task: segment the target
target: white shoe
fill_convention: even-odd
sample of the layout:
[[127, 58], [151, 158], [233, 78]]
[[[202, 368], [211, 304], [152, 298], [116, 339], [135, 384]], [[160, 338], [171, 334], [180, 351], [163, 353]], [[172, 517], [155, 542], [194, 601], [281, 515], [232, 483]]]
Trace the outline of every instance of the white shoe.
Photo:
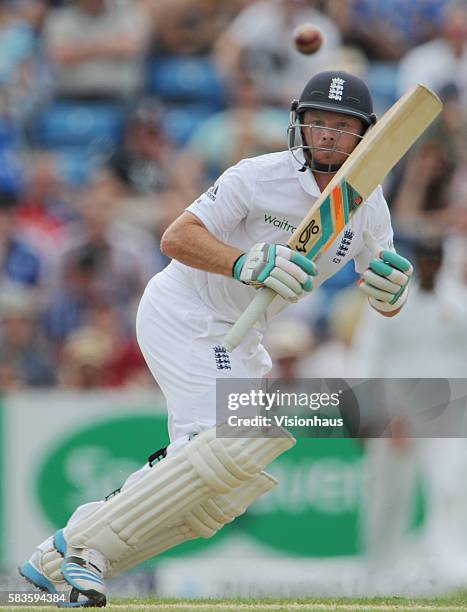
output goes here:
[[75, 548], [67, 545], [62, 531], [57, 533], [54, 539], [57, 549], [64, 555], [64, 559], [61, 565], [61, 571], [66, 582], [81, 594], [89, 599], [95, 607], [102, 607], [106, 605], [106, 595], [107, 591], [104, 579], [105, 574], [108, 568], [108, 564], [106, 558], [98, 551], [94, 549], [84, 548]]
[[63, 577], [60, 570], [59, 574], [63, 579], [58, 579], [54, 576], [47, 575], [42, 567], [41, 560], [46, 553], [36, 550], [27, 562], [19, 567], [19, 573], [31, 584], [42, 591], [55, 595], [61, 596], [56, 602], [59, 607], [84, 607], [95, 606], [94, 602], [82, 594], [75, 588], [70, 585]]
[[61, 595], [56, 604], [60, 607], [99, 607], [105, 605], [105, 598], [99, 597], [95, 599], [91, 599], [74, 586], [65, 580], [61, 568], [64, 561], [63, 553], [66, 551], [66, 542], [63, 536], [63, 532], [61, 530], [55, 534], [53, 544], [51, 539], [50, 549], [45, 550], [37, 549], [30, 558], [30, 559], [19, 567], [19, 573], [31, 584], [37, 588], [53, 595]]

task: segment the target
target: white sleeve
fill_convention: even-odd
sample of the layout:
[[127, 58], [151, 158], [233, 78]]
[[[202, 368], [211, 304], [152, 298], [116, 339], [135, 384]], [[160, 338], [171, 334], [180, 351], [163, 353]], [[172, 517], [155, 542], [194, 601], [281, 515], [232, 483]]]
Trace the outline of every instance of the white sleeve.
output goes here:
[[[394, 250], [393, 243], [393, 232], [389, 209], [380, 185], [371, 195], [366, 205], [368, 208], [368, 225], [365, 229], [369, 230], [383, 249]], [[362, 241], [361, 249], [354, 257], [355, 270], [359, 275], [365, 271], [373, 257]]]
[[256, 188], [256, 174], [253, 162], [247, 159], [242, 161], [225, 171], [212, 187], [211, 187], [186, 209], [198, 217], [212, 234], [221, 239], [232, 230], [249, 214], [254, 200]]

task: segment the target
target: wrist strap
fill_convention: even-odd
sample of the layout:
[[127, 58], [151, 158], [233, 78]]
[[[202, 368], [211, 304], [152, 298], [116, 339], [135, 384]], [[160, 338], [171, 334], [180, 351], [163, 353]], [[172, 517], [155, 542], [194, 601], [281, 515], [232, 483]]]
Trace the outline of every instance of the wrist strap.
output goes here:
[[243, 265], [245, 258], [245, 253], [244, 253], [238, 257], [234, 262], [232, 266], [232, 272], [231, 274], [234, 279], [238, 280], [240, 279], [240, 275]]

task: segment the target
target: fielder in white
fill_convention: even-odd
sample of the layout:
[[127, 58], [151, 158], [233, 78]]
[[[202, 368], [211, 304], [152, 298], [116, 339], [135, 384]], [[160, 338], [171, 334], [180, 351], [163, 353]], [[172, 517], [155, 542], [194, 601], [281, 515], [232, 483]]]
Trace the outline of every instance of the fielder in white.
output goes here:
[[[371, 305], [387, 317], [396, 314], [406, 301], [412, 265], [393, 251], [390, 215], [380, 186], [319, 261], [319, 269], [301, 254], [282, 246], [369, 127], [376, 121], [368, 88], [359, 78], [345, 72], [333, 71], [317, 74], [307, 84], [299, 100], [293, 102], [289, 132], [289, 150], [244, 160], [226, 171], [211, 188], [193, 203], [166, 231], [160, 248], [174, 261], [150, 281], [141, 301], [137, 317], [137, 338], [148, 365], [167, 399], [170, 445], [126, 481], [120, 491], [106, 500], [79, 506], [65, 527], [41, 544], [20, 569], [23, 576], [38, 587], [53, 593], [65, 593], [69, 606], [103, 606], [106, 602], [105, 578], [112, 577], [177, 544], [194, 537], [209, 537], [241, 513], [257, 498], [278, 483], [263, 470], [273, 459], [293, 446], [294, 439], [284, 431], [282, 437], [224, 439], [216, 436], [215, 407], [216, 378], [262, 378], [271, 367], [271, 359], [261, 343], [262, 334], [273, 313], [271, 309], [231, 355], [222, 347], [222, 338], [251, 300], [258, 286], [266, 285], [283, 297], [282, 306], [302, 298], [353, 259]], [[361, 235], [367, 229], [384, 252], [384, 259], [373, 258]]]

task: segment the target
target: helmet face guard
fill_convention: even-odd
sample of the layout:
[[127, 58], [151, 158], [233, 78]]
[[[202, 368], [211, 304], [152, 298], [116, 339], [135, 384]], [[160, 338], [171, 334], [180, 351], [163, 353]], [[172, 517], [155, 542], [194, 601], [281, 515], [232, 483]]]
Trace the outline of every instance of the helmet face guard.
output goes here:
[[[306, 85], [299, 99], [292, 102], [288, 134], [288, 147], [294, 157], [305, 169], [306, 165], [315, 172], [330, 173], [336, 172], [344, 162], [337, 164], [321, 164], [315, 160], [317, 151], [328, 151], [340, 154], [348, 157], [349, 153], [339, 149], [339, 143], [343, 134], [348, 134], [361, 140], [364, 134], [329, 128], [324, 129], [337, 133], [332, 147], [317, 147], [307, 143], [305, 136], [305, 130], [309, 129], [312, 143], [313, 130], [323, 129], [324, 126], [305, 124], [304, 115], [307, 110], [316, 110], [332, 112], [358, 118], [366, 128], [364, 132], [376, 122], [371, 96], [367, 86], [359, 77], [343, 71], [326, 71], [313, 76]], [[299, 150], [304, 154], [305, 166], [298, 156]]]
[[[338, 164], [322, 164], [315, 159], [316, 152], [323, 151], [335, 153], [348, 157], [350, 153], [339, 148], [339, 143], [343, 134], [347, 134], [357, 138], [360, 142], [363, 138], [363, 134], [354, 133], [349, 131], [309, 124], [302, 123], [296, 112], [292, 111], [289, 125], [287, 131], [288, 148], [299, 165], [303, 166], [303, 160], [298, 156], [298, 152], [302, 150], [305, 161], [305, 165], [309, 167], [312, 171], [320, 173], [334, 173], [340, 168], [344, 161]], [[313, 146], [313, 132], [324, 129], [328, 132], [335, 132], [335, 138], [331, 147], [319, 146]], [[310, 140], [311, 144], [307, 144], [305, 134], [306, 129], [310, 130]]]

